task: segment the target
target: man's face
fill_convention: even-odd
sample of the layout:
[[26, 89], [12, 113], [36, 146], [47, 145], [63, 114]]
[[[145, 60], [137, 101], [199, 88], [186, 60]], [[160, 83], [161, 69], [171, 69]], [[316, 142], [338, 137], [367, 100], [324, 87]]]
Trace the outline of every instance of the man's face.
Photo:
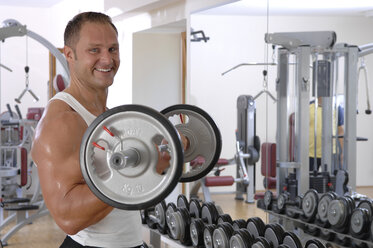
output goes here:
[[75, 46], [75, 52], [71, 52], [71, 57], [67, 55], [71, 70], [72, 79], [85, 86], [97, 88], [107, 88], [112, 84], [120, 63], [119, 54], [119, 46], [116, 33], [110, 24], [105, 24], [87, 22], [83, 24], [80, 32], [79, 39]]

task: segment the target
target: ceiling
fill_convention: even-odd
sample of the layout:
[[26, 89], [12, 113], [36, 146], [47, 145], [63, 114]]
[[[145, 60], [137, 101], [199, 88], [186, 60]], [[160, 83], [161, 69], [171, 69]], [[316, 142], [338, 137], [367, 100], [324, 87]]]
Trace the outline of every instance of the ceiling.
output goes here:
[[64, 1], [62, 0], [0, 0], [0, 7], [1, 5], [6, 6], [18, 6], [29, 7], [44, 8], [48, 8], [58, 3]]
[[373, 0], [242, 0], [236, 2], [201, 12], [201, 14], [232, 15], [267, 15], [267, 4], [268, 6], [268, 11], [269, 15], [339, 15], [362, 16], [373, 16]]
[[[341, 15], [364, 16], [373, 16], [373, 0], [242, 0], [236, 2], [201, 12], [199, 12], [205, 14], [228, 15], [267, 15], [267, 4], [269, 4], [268, 10], [270, 15]], [[48, 8], [64, 0], [0, 0], [0, 6], [20, 6], [29, 7]], [[161, 1], [170, 1], [168, 0], [158, 0]]]

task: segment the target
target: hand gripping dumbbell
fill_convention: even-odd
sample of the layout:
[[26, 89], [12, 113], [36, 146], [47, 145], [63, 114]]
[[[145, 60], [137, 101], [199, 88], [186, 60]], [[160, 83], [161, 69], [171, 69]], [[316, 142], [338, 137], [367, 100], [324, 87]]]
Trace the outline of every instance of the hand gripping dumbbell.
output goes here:
[[[127, 210], [138, 210], [147, 208], [155, 205], [164, 199], [174, 188], [178, 182], [189, 182], [201, 178], [211, 171], [219, 158], [221, 149], [221, 135], [216, 125], [206, 112], [194, 106], [188, 105], [176, 105], [159, 112], [148, 107], [137, 105], [124, 105], [109, 110], [97, 117], [88, 128], [83, 137], [80, 149], [80, 163], [82, 174], [90, 190], [102, 201], [114, 207]], [[160, 152], [167, 152], [171, 158], [169, 167], [161, 175], [156, 169]], [[183, 169], [183, 165], [188, 163], [199, 157], [203, 157], [205, 162], [200, 165]], [[185, 137], [189, 144], [187, 148], [183, 151], [180, 134]]]

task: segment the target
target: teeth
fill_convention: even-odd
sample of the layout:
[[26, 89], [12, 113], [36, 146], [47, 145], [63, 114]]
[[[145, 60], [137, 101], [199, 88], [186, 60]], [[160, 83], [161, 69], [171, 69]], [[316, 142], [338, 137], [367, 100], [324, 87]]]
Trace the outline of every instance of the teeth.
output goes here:
[[107, 72], [111, 71], [111, 67], [110, 69], [102, 69], [96, 68], [97, 71], [103, 72]]

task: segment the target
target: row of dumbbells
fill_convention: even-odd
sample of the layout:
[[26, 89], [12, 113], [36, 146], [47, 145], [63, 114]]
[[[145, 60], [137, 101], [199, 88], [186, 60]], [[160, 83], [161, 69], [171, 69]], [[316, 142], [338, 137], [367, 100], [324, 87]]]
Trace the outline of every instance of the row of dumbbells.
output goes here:
[[[210, 202], [203, 203], [196, 199], [191, 199], [189, 203], [184, 195], [179, 195], [177, 201], [177, 205], [171, 202], [166, 205], [164, 201], [152, 208], [142, 211], [143, 223], [154, 229], [157, 228], [160, 233], [167, 234], [170, 238], [181, 241], [179, 242], [186, 246], [213, 248], [247, 248], [251, 247], [256, 248], [304, 248], [298, 237], [292, 232], [286, 232], [280, 224], [265, 224], [259, 217], [253, 217], [246, 220], [242, 219], [234, 220], [227, 214], [223, 213], [220, 207]], [[327, 247], [317, 240], [314, 239], [307, 241], [304, 247], [309, 248], [322, 248]]]
[[367, 239], [373, 240], [373, 200], [366, 198], [355, 199], [350, 196], [339, 196], [333, 192], [327, 192], [319, 195], [315, 189], [310, 189], [302, 196], [298, 196], [292, 200], [287, 192], [280, 194], [276, 199], [270, 190], [266, 192], [264, 198], [264, 205], [267, 210], [271, 210], [280, 214], [285, 214], [293, 218], [298, 218], [305, 222], [315, 224], [322, 227], [321, 232], [316, 230], [314, 234], [321, 235], [326, 233], [325, 228], [332, 230], [326, 237], [332, 241], [333, 237], [343, 234], [338, 236], [345, 237], [342, 239], [337, 237], [337, 241], [345, 245], [350, 242], [344, 235], [351, 235], [355, 240], [367, 241]]

